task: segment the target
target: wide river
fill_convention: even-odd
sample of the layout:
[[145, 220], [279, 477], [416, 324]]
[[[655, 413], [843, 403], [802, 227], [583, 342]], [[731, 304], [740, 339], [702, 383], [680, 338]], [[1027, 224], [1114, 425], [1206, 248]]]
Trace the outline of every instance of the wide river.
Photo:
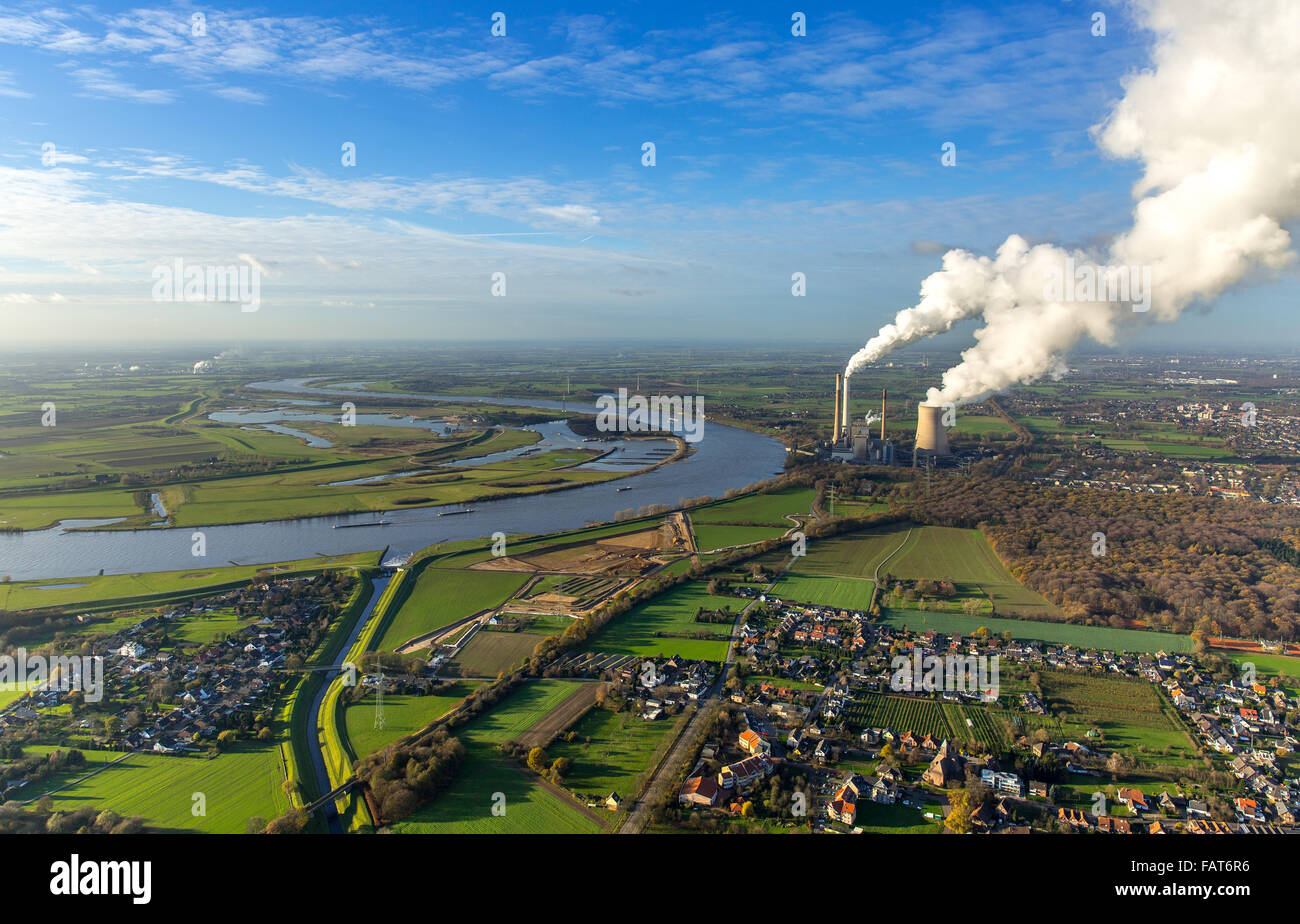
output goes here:
[[[105, 522], [69, 520], [47, 530], [0, 534], [0, 572], [17, 580], [74, 577], [85, 575], [178, 570], [236, 564], [258, 564], [388, 548], [388, 556], [404, 556], [433, 543], [489, 536], [498, 531], [508, 534], [542, 534], [577, 528], [592, 522], [612, 520], [618, 511], [653, 504], [672, 504], [685, 497], [716, 496], [780, 474], [786, 453], [780, 442], [748, 431], [707, 422], [694, 452], [684, 460], [612, 482], [541, 494], [472, 503], [473, 513], [441, 517], [437, 513], [461, 509], [461, 505], [404, 509], [392, 511], [219, 526], [130, 530], [74, 530], [69, 528]], [[254, 383], [252, 387], [279, 394], [298, 394], [314, 398], [391, 397], [561, 409], [561, 402], [510, 398], [500, 399], [454, 395], [376, 394], [357, 384], [329, 388], [310, 385], [307, 379]], [[191, 554], [195, 529], [203, 531], [207, 555], [200, 559]], [[569, 402], [568, 410], [596, 414], [596, 406]], [[381, 517], [389, 525], [339, 529], [335, 526], [373, 523]]]

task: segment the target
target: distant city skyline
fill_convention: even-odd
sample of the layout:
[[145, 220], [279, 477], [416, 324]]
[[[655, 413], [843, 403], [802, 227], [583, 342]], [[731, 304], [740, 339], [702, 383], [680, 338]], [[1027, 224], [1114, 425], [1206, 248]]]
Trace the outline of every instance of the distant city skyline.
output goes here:
[[[493, 35], [491, 13], [396, 3], [377, 15], [342, 4], [278, 4], [277, 11], [99, 4], [59, 10], [40, 4], [0, 3], [0, 190], [0, 344], [21, 344], [312, 341], [608, 340], [844, 343], [846, 356], [908, 304], [950, 245], [987, 255], [1010, 233], [1086, 247], [1128, 227], [1138, 166], [1102, 157], [1088, 133], [1122, 92], [1123, 77], [1147, 65], [1150, 40], [1120, 5], [1096, 4], [1108, 16], [1105, 36], [1093, 35], [1093, 9], [1072, 4], [956, 2], [908, 10], [880, 2], [849, 11], [807, 10], [806, 35], [793, 35], [790, 5], [757, 4], [723, 13], [677, 3], [617, 12], [556, 14], [535, 3], [506, 10], [505, 35]], [[1294, 309], [1300, 282], [1295, 265], [1230, 292], [1212, 306], [1142, 332], [1129, 349], [1272, 346], [1300, 335]], [[184, 265], [256, 268], [260, 278], [259, 306], [154, 300], [158, 269]], [[969, 345], [971, 325], [899, 357]], [[792, 296], [792, 273], [805, 273], [807, 295]], [[956, 164], [940, 163], [949, 142]]]

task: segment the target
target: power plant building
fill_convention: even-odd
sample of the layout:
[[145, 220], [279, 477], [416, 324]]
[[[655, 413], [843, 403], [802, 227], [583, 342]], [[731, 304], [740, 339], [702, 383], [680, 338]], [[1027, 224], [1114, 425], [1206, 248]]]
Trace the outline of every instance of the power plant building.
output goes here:
[[[871, 417], [859, 417], [855, 426], [850, 404], [849, 376], [838, 374], [835, 379], [834, 412], [830, 445], [831, 460], [862, 464], [893, 465], [898, 463], [894, 444], [886, 438], [887, 390], [881, 389], [880, 426], [878, 438], [871, 436]], [[915, 441], [911, 456], [912, 465], [952, 464], [954, 460], [943, 421], [945, 407], [918, 404]]]
[[850, 405], [849, 376], [837, 375], [835, 382], [835, 406], [832, 431], [831, 450], [832, 459], [863, 464], [896, 464], [893, 444], [885, 440], [885, 417], [887, 409], [887, 392], [882, 389], [880, 424], [880, 439], [872, 438], [869, 418], [864, 417], [855, 432]]

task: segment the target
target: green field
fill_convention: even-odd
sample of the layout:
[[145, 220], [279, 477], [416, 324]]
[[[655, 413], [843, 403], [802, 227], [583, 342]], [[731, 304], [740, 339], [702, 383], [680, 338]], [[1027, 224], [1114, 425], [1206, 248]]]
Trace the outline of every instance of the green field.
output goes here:
[[785, 529], [757, 526], [715, 525], [695, 525], [693, 529], [698, 549], [706, 551], [756, 543], [781, 536]]
[[[732, 597], [709, 595], [706, 583], [691, 582], [673, 588], [650, 601], [640, 604], [616, 619], [589, 642], [588, 650], [610, 654], [621, 654], [648, 657], [679, 655], [691, 659], [724, 661], [731, 628], [729, 624], [700, 623], [694, 620], [699, 607], [714, 610], [729, 606], [735, 613], [744, 607], [745, 601]], [[713, 638], [684, 638], [680, 634], [704, 632]], [[667, 637], [655, 635], [658, 631], [671, 634]]]
[[[501, 756], [496, 746], [521, 734], [574, 692], [573, 682], [541, 680], [527, 683], [488, 713], [453, 732], [466, 747], [466, 758], [449, 790], [391, 829], [397, 833], [476, 834], [598, 833], [602, 829], [569, 802], [546, 789], [532, 773]], [[505, 815], [493, 815], [497, 792], [505, 796]]]
[[784, 529], [793, 526], [785, 515], [808, 515], [816, 492], [810, 488], [792, 488], [781, 491], [745, 496], [690, 510], [690, 516], [695, 525], [704, 524], [761, 525], [779, 526]]
[[27, 681], [20, 686], [16, 681], [12, 683], [4, 683], [0, 684], [0, 709], [6, 706], [23, 695], [36, 685], [33, 681]]
[[999, 612], [1044, 616], [1057, 614], [1057, 609], [1044, 598], [1020, 584], [1007, 571], [978, 530], [941, 527], [892, 525], [808, 543], [807, 556], [796, 560], [791, 570], [795, 575], [819, 575], [873, 578], [878, 567], [881, 578], [887, 575], [904, 580], [947, 580], [959, 585], [973, 585], [993, 600]]
[[383, 729], [375, 728], [375, 700], [373, 693], [361, 702], [348, 705], [345, 711], [345, 728], [352, 752], [359, 758], [373, 753], [389, 743], [421, 729], [447, 713], [478, 685], [472, 682], [459, 681], [439, 693], [425, 696], [390, 694], [383, 698]]
[[1196, 760], [1196, 750], [1171, 706], [1164, 703], [1152, 685], [1144, 681], [1108, 676], [1097, 677], [1054, 671], [1041, 671], [1042, 685], [1048, 714], [1064, 713], [1061, 729], [1082, 741], [1088, 729], [1095, 727], [1104, 731], [1106, 748], [1146, 749], [1153, 759], [1158, 755], [1161, 761]]
[[639, 779], [651, 765], [658, 749], [668, 741], [677, 723], [671, 720], [647, 722], [629, 710], [618, 714], [596, 707], [573, 727], [578, 739], [569, 744], [557, 738], [548, 748], [550, 758], [566, 757], [572, 759], [572, 767], [564, 779], [564, 786], [574, 792], [602, 797], [616, 791], [626, 798], [636, 794]]
[[815, 604], [865, 611], [870, 607], [874, 585], [872, 581], [867, 579], [813, 575], [803, 575], [787, 574], [778, 582], [769, 595], [778, 597], [784, 601]]
[[[288, 810], [289, 803], [281, 788], [282, 776], [279, 747], [273, 744], [261, 746], [245, 743], [213, 759], [140, 753], [125, 755], [125, 759], [80, 782], [50, 794], [55, 810], [66, 810], [88, 804], [127, 816], [141, 815], [150, 827], [168, 831], [194, 831], [212, 833], [245, 833], [247, 819], [256, 816], [270, 820]], [[194, 793], [202, 793], [206, 800], [206, 815], [196, 816], [192, 811]], [[42, 791], [23, 792], [24, 799], [36, 799]], [[101, 751], [110, 761], [124, 755]]]
[[451, 662], [467, 675], [494, 677], [500, 673], [512, 670], [531, 655], [536, 645], [546, 637], [546, 633], [524, 632], [499, 632], [479, 630], [462, 648]]
[[529, 575], [509, 572], [457, 570], [428, 567], [418, 577], [414, 587], [385, 627], [375, 647], [379, 650], [391, 650], [409, 640], [469, 616], [479, 611], [497, 606], [505, 602], [526, 583]]
[[205, 613], [197, 613], [177, 619], [168, 630], [169, 636], [175, 641], [198, 645], [206, 645], [232, 634], [254, 623], [258, 617], [254, 615], [241, 620], [231, 608], [224, 608], [216, 611]]
[[[898, 803], [891, 805], [878, 804], [863, 799], [859, 804], [855, 827], [860, 827], [865, 833], [880, 834], [933, 834], [941, 831], [941, 822], [924, 818], [920, 809]], [[929, 809], [938, 815], [938, 807]]]
[[1240, 665], [1250, 663], [1255, 667], [1257, 679], [1262, 683], [1267, 678], [1276, 677], [1281, 678], [1281, 686], [1290, 696], [1294, 696], [1300, 688], [1300, 658], [1271, 654], [1222, 651], [1229, 659]]

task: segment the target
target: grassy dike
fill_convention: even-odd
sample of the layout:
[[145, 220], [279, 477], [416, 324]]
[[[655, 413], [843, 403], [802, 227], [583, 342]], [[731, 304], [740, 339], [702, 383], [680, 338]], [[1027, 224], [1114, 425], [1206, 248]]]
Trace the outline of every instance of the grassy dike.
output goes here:
[[[332, 787], [337, 787], [353, 775], [353, 763], [361, 756], [354, 753], [347, 736], [344, 710], [341, 701], [345, 678], [340, 674], [331, 681], [321, 705], [315, 733], [321, 736], [323, 758]], [[373, 609], [370, 617], [344, 658], [344, 663], [359, 664], [362, 656], [370, 647], [380, 626], [390, 611], [401, 605], [414, 583], [413, 569], [403, 568], [391, 580]], [[345, 829], [351, 832], [374, 826], [366, 802], [358, 793], [350, 792], [337, 799], [336, 805]], [[303, 702], [309, 703], [323, 679], [313, 687], [312, 695]]]
[[294, 807], [301, 807], [311, 803], [324, 794], [318, 791], [312, 766], [309, 734], [317, 731], [308, 727], [310, 706], [325, 677], [325, 672], [317, 669], [333, 664], [341, 653], [351, 629], [373, 592], [373, 582], [369, 573], [358, 571], [359, 582], [340, 615], [317, 650], [306, 660], [305, 667], [313, 669], [302, 672], [295, 685], [282, 704], [278, 717], [288, 729], [288, 742], [281, 744], [287, 778], [295, 782]]

